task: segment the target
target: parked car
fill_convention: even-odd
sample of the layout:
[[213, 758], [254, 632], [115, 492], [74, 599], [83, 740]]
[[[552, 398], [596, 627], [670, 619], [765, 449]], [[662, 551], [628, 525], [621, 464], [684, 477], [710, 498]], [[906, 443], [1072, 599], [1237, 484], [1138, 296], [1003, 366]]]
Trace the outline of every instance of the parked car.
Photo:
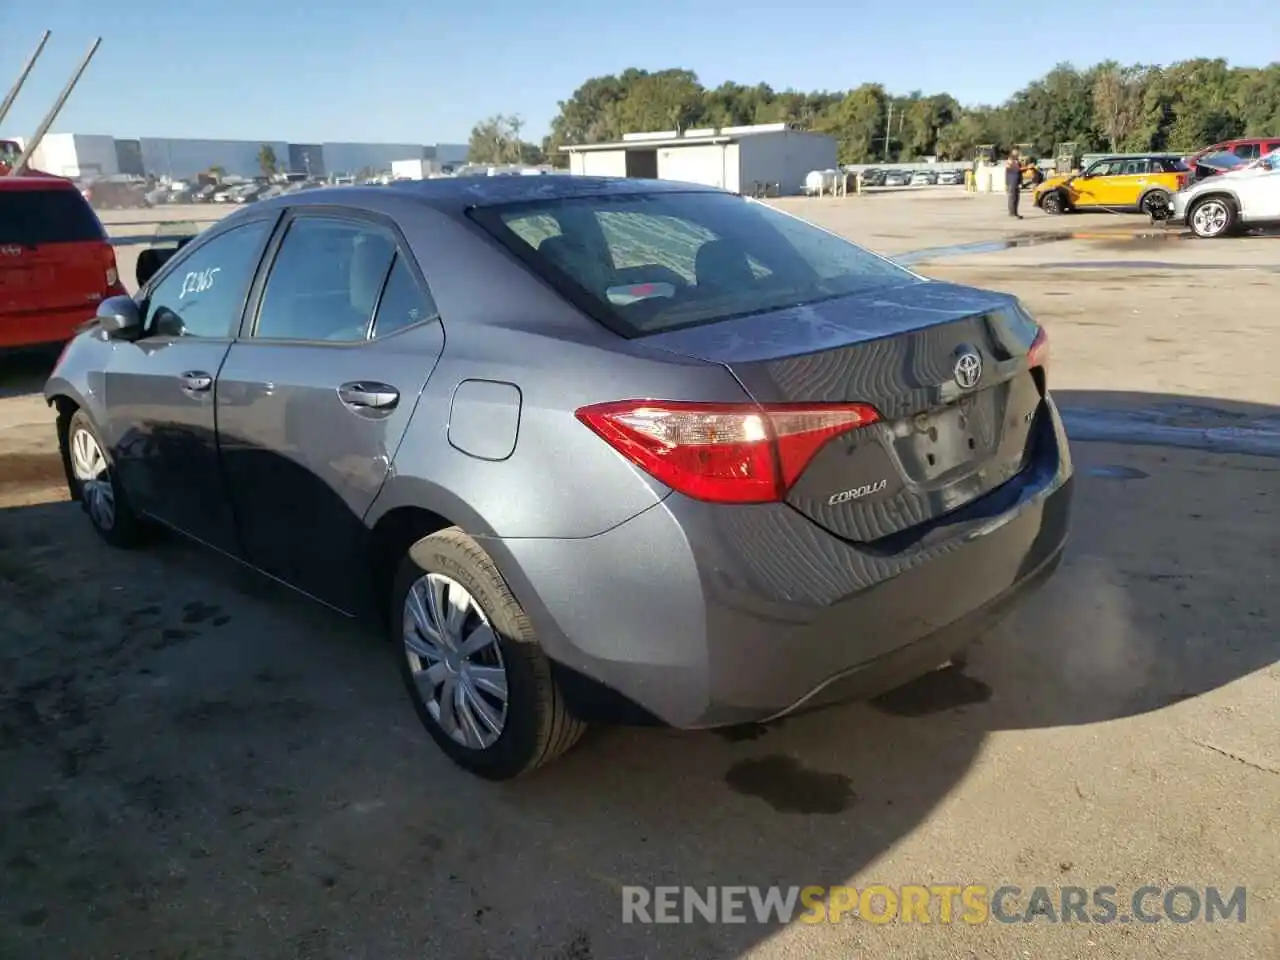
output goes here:
[[1274, 151], [1250, 163], [1243, 163], [1233, 154], [1220, 154], [1201, 159], [1202, 164], [1218, 162], [1226, 167], [1230, 156], [1238, 162], [1236, 168], [1198, 181], [1174, 195], [1169, 212], [1169, 221], [1187, 225], [1196, 236], [1208, 239], [1228, 235], [1240, 227], [1274, 224], [1280, 224], [1280, 151]]
[[889, 187], [898, 186], [909, 186], [913, 175], [908, 171], [894, 170], [885, 172], [883, 186]]
[[146, 185], [143, 181], [109, 179], [104, 178], [92, 181], [81, 189], [82, 196], [98, 209], [143, 209], [152, 206]]
[[97, 216], [74, 184], [64, 178], [47, 177], [0, 177], [0, 349], [61, 343], [70, 339], [79, 327], [92, 319], [99, 302], [126, 292], [119, 281], [114, 251]]
[[937, 181], [937, 177], [936, 172], [921, 170], [913, 173], [910, 181], [912, 185], [934, 185]]
[[869, 168], [861, 172], [862, 185], [868, 187], [876, 187], [884, 185], [886, 174], [884, 170], [876, 168]]
[[1095, 161], [1081, 172], [1050, 177], [1033, 190], [1033, 203], [1046, 213], [1055, 215], [1084, 210], [1103, 210], [1146, 213], [1154, 219], [1166, 217], [1170, 200], [1189, 180], [1189, 171], [1180, 159], [1169, 155], [1154, 154], [1146, 156], [1107, 157]]
[[256, 201], [262, 197], [270, 188], [270, 184], [260, 183], [249, 184], [234, 192], [229, 198], [230, 202], [241, 204], [251, 203]]
[[938, 172], [936, 182], [939, 185], [960, 185], [964, 183], [964, 171], [959, 169], [949, 169]]
[[1246, 162], [1258, 159], [1280, 149], [1280, 138], [1242, 138], [1225, 141], [1204, 148], [1186, 159], [1185, 164], [1192, 169], [1201, 158], [1217, 153], [1230, 153]]
[[[1047, 336], [1012, 296], [930, 281], [766, 204], [714, 189], [657, 181], [551, 176], [432, 180], [291, 194], [235, 211], [173, 254], [139, 257], [139, 294], [103, 303], [96, 326], [71, 343], [47, 383], [73, 495], [105, 542], [134, 546], [152, 523], [180, 531], [349, 615], [379, 609], [397, 647], [406, 690], [430, 736], [460, 766], [491, 779], [514, 776], [568, 750], [590, 719], [640, 719], [696, 729], [760, 720], [894, 686], [952, 659], [1058, 564], [1067, 532], [1072, 470], [1063, 424], [1047, 389]], [[671, 231], [705, 240], [672, 256]]]

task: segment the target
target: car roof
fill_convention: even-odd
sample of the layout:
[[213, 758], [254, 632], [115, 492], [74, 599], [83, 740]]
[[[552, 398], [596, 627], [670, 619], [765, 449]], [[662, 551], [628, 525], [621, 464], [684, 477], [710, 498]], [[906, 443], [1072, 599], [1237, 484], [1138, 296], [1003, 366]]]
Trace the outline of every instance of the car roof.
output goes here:
[[35, 190], [64, 189], [75, 191], [75, 186], [70, 180], [50, 175], [44, 176], [0, 176], [0, 190], [28, 191]]
[[470, 208], [516, 203], [611, 196], [693, 193], [722, 193], [726, 192], [703, 185], [670, 181], [564, 175], [474, 176], [415, 181], [396, 181], [383, 185], [359, 185], [304, 191], [270, 199], [256, 205], [259, 209], [313, 205], [347, 205], [361, 208], [367, 199], [380, 207], [392, 196], [427, 204], [451, 215], [458, 215]]

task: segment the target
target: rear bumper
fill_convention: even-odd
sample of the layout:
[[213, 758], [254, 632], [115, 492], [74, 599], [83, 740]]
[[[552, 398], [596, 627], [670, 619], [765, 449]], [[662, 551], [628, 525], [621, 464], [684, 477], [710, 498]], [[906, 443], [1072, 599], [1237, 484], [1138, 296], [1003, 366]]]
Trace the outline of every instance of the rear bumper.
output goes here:
[[535, 624], [550, 657], [672, 725], [687, 728], [720, 726], [768, 719], [811, 706], [880, 693], [940, 665], [980, 635], [1057, 567], [1067, 537], [1072, 491], [1070, 459], [1061, 422], [1049, 404], [1051, 445], [1021, 477], [948, 517], [919, 541], [890, 554], [837, 539], [786, 505], [712, 507], [674, 496], [602, 535], [578, 540], [492, 540], [486, 544]]
[[37, 311], [12, 314], [0, 314], [0, 349], [4, 349], [62, 343], [68, 341], [77, 333], [79, 328], [94, 316], [95, 307], [81, 307], [72, 309]]

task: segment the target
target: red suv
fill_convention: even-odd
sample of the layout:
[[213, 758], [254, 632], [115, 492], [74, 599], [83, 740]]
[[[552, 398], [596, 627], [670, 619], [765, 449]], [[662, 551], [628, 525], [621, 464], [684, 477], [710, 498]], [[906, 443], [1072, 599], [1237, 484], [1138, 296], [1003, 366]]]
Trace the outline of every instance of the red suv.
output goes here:
[[1232, 153], [1246, 161], [1250, 161], [1266, 155], [1280, 148], [1280, 139], [1274, 138], [1244, 138], [1230, 140], [1207, 147], [1195, 153], [1187, 162], [1189, 167], [1194, 167], [1193, 161], [1209, 154], [1221, 152]]
[[62, 342], [71, 338], [78, 327], [95, 314], [98, 304], [107, 297], [126, 293], [119, 279], [115, 255], [101, 223], [79, 190], [68, 180], [51, 177], [0, 177], [0, 349]]

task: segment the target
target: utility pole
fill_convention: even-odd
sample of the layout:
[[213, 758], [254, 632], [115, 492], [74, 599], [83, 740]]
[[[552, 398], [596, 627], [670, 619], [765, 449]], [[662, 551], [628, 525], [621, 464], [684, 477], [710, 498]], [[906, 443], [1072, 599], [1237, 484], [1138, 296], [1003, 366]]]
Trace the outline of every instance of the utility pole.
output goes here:
[[102, 38], [98, 37], [93, 43], [70, 80], [64, 88], [32, 138], [10, 169], [9, 176], [19, 176], [45, 136], [81, 78], [102, 42]]
[[31, 55], [20, 73], [16, 81], [0, 105], [0, 123], [3, 123], [5, 117], [11, 108], [13, 103], [24, 85], [30, 73], [48, 41], [52, 31], [46, 30], [35, 50]]
[[893, 114], [893, 102], [889, 100], [886, 122], [886, 133], [884, 139], [883, 158], [884, 162], [888, 162], [888, 156]]

